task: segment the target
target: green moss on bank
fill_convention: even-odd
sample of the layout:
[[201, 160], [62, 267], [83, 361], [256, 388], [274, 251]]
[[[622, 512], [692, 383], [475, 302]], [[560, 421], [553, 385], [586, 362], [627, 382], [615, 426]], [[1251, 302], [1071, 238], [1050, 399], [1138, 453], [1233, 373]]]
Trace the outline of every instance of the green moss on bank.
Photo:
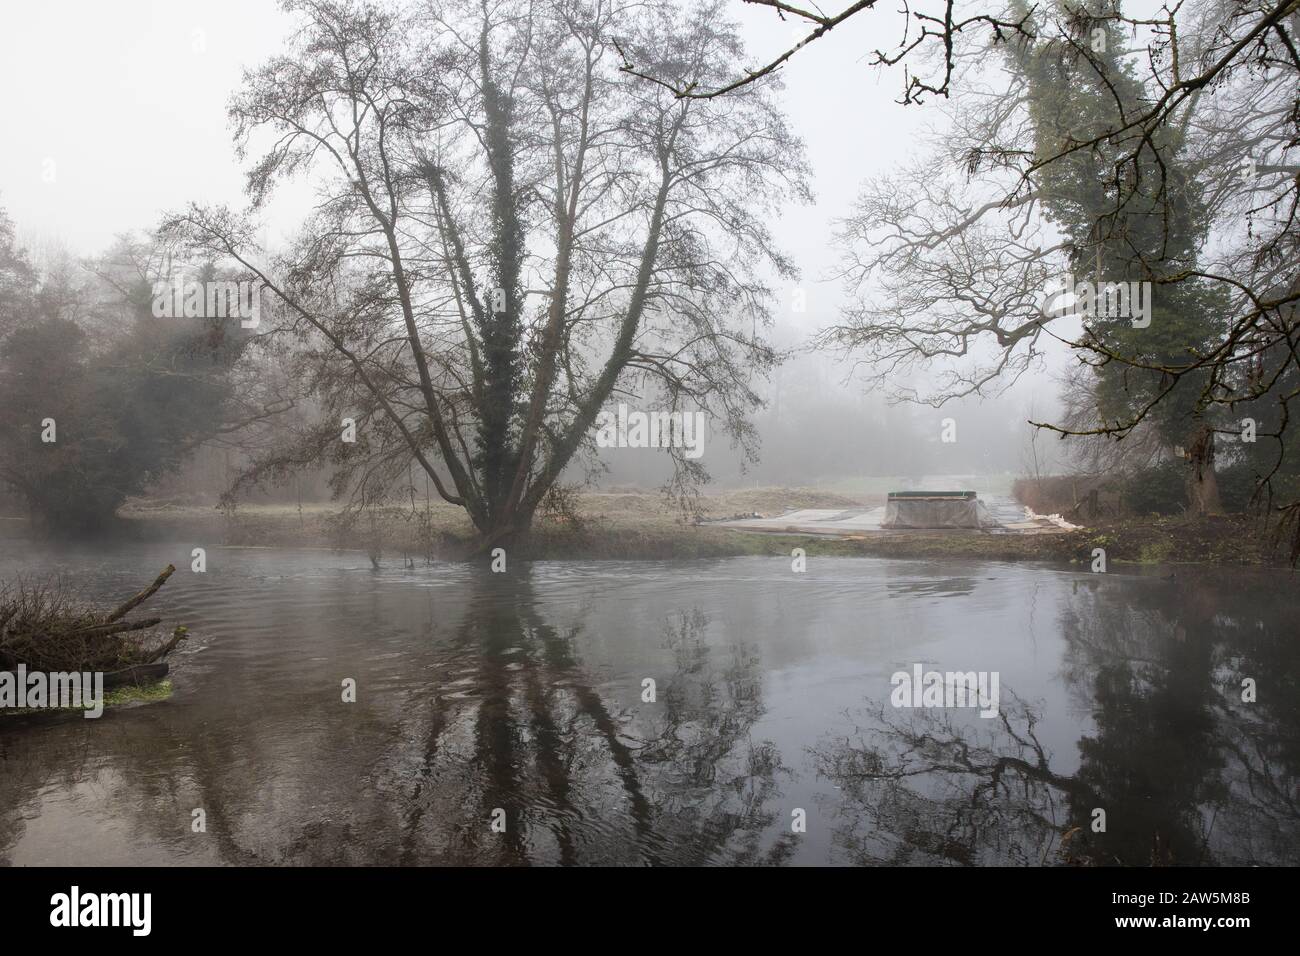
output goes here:
[[172, 682], [168, 677], [161, 680], [142, 685], [128, 685], [108, 691], [105, 695], [105, 708], [130, 704], [145, 704], [165, 701], [171, 697], [174, 689]]
[[[127, 685], [106, 691], [104, 695], [104, 708], [106, 712], [110, 709], [130, 705], [135, 706], [164, 701], [171, 697], [174, 689], [170, 679], [165, 679], [141, 685]], [[55, 713], [68, 713], [91, 708], [47, 708], [0, 709], [0, 717]]]

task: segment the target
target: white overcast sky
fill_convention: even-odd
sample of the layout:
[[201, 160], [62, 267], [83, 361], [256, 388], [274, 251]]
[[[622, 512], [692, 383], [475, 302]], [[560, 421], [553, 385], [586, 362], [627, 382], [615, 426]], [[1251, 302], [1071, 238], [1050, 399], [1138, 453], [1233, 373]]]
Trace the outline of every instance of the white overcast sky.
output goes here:
[[[60, 241], [78, 255], [102, 251], [119, 232], [151, 228], [161, 211], [194, 201], [242, 204], [242, 176], [234, 156], [224, 107], [242, 72], [277, 52], [290, 23], [272, 0], [38, 0], [7, 2], [0, 37], [0, 81], [9, 93], [5, 108], [6, 141], [0, 152], [0, 200], [27, 240], [38, 243]], [[843, 214], [865, 176], [887, 169], [907, 153], [910, 130], [923, 120], [922, 110], [893, 103], [901, 89], [901, 74], [868, 70], [863, 50], [876, 39], [866, 18], [846, 24], [801, 54], [786, 72], [786, 100], [794, 127], [807, 143], [818, 197], [816, 208], [793, 210], [778, 228], [785, 247], [796, 255], [810, 281], [824, 274], [836, 260], [829, 241], [833, 218]], [[788, 45], [794, 28], [768, 11], [752, 9], [736, 1], [732, 12], [744, 23], [755, 61]], [[305, 190], [279, 203], [276, 224], [290, 228], [309, 198]]]

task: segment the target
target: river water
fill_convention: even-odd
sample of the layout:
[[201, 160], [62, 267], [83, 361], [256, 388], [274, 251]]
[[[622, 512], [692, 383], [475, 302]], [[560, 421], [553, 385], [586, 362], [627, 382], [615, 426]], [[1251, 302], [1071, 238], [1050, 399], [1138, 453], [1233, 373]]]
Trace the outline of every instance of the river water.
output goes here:
[[[1061, 864], [1065, 863], [1300, 864], [1300, 590], [1291, 572], [1168, 569], [1100, 574], [1027, 565], [811, 557], [803, 574], [781, 557], [662, 562], [541, 562], [498, 573], [466, 564], [372, 570], [364, 554], [303, 550], [209, 549], [206, 573], [190, 571], [190, 545], [133, 545], [107, 550], [38, 550], [3, 543], [0, 578], [64, 572], [86, 596], [108, 605], [134, 593], [170, 561], [180, 569], [146, 608], [192, 633], [173, 660], [174, 695], [166, 702], [110, 711], [100, 720], [55, 714], [0, 719], [0, 862], [12, 864]], [[891, 674], [924, 670], [998, 674], [997, 715], [966, 707], [893, 707]], [[344, 702], [347, 681], [356, 681], [356, 702]]]

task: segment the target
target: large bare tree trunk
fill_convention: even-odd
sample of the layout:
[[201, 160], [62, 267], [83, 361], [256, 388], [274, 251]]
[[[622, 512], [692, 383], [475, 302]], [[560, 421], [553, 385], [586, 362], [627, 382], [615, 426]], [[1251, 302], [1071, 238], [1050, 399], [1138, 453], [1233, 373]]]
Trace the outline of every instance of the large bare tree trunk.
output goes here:
[[1207, 425], [1202, 425], [1194, 432], [1185, 454], [1189, 467], [1187, 478], [1188, 499], [1192, 513], [1199, 516], [1219, 514], [1223, 513], [1215, 469], [1215, 452], [1214, 431]]
[[[361, 15], [347, 5], [308, 5], [300, 11], [306, 23], [289, 53], [251, 75], [236, 98], [239, 129], [272, 128], [284, 140], [250, 175], [250, 192], [261, 197], [279, 176], [319, 163], [341, 174], [310, 228], [330, 241], [283, 257], [272, 271], [249, 255], [242, 218], [199, 207], [167, 219], [161, 232], [195, 253], [237, 263], [283, 305], [275, 332], [320, 334], [327, 348], [304, 350], [294, 364], [328, 406], [288, 449], [269, 452], [246, 470], [246, 483], [328, 459], [338, 486], [369, 502], [399, 491], [413, 457], [444, 501], [464, 508], [476, 529], [475, 548], [484, 553], [526, 534], [544, 498], [576, 455], [594, 442], [593, 426], [613, 395], [693, 406], [718, 417], [752, 457], [752, 438], [744, 415], [760, 404], [750, 382], [777, 358], [756, 331], [767, 310], [769, 267], [792, 279], [794, 267], [774, 248], [765, 222], [769, 195], [807, 196], [801, 150], [766, 89], [715, 102], [673, 97], [661, 85], [627, 82], [616, 34], [644, 60], [700, 80], [730, 66], [740, 41], [701, 13], [684, 19], [665, 1], [623, 9], [509, 2], [489, 8], [457, 0], [436, 16], [408, 20], [396, 10]], [[364, 430], [368, 441], [340, 456], [336, 423], [344, 418]], [[673, 463], [685, 481], [700, 476], [674, 447]], [[368, 282], [351, 284], [354, 263]], [[437, 56], [412, 53], [427, 41]], [[382, 263], [372, 277], [359, 263]]]

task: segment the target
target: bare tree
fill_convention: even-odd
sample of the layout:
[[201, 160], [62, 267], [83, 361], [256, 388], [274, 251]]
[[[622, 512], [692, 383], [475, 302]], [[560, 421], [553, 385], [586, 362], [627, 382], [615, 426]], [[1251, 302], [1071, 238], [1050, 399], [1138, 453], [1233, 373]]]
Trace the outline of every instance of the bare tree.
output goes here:
[[[975, 34], [997, 43], [1039, 35], [1032, 15], [1043, 7], [1057, 6], [1078, 24], [1103, 16], [1153, 30], [1158, 34], [1152, 53], [1160, 60], [1171, 56], [1175, 76], [1147, 111], [1133, 117], [1134, 123], [1155, 128], [1168, 121], [1187, 98], [1241, 67], [1277, 59], [1280, 40], [1281, 56], [1295, 61], [1294, 35], [1300, 31], [1294, 0], [1215, 0], [1197, 5], [1180, 0], [1163, 6], [1156, 18], [1123, 17], [1118, 2], [1037, 4], [1015, 3], [1007, 11], [991, 13], [972, 2], [910, 0], [892, 11], [898, 41], [893, 47], [872, 49], [866, 64], [875, 67], [906, 66], [901, 104], [920, 104], [932, 97], [949, 97], [959, 70], [960, 48]], [[862, 23], [870, 12], [882, 20], [890, 15], [877, 10], [879, 0], [857, 0], [837, 12], [825, 13], [814, 4], [803, 6], [779, 0], [740, 0], [749, 5], [771, 8], [781, 20], [809, 28], [809, 32], [776, 56], [740, 71], [728, 81], [712, 86], [677, 82], [626, 56], [623, 71], [661, 85], [683, 98], [709, 99], [728, 95], [778, 72], [802, 50], [848, 20]], [[1177, 72], [1180, 57], [1178, 21], [1183, 13], [1216, 27], [1215, 56], [1198, 58], [1191, 71]], [[1289, 22], [1290, 38], [1282, 31]], [[1192, 61], [1184, 53], [1182, 63]]]
[[[831, 337], [895, 371], [910, 358], [971, 360], [966, 372], [948, 373], [931, 398], [992, 386], [1029, 368], [1046, 326], [1020, 306], [1036, 267], [1052, 264], [1051, 251], [1031, 231], [1043, 179], [1090, 160], [1105, 172], [1095, 184], [1109, 207], [1091, 209], [1090, 238], [1060, 247], [1076, 263], [1124, 243], [1134, 217], [1177, 218], [1190, 175], [1200, 190], [1211, 233], [1199, 261], [1170, 261], [1161, 249], [1126, 251], [1175, 297], [1221, 295], [1230, 326], [1212, 341], [1188, 340], [1175, 360], [1094, 333], [1059, 333], [1104, 377], [1136, 376], [1155, 383], [1122, 414], [1103, 410], [1086, 422], [1035, 424], [1063, 435], [1124, 438], [1152, 417], [1187, 414], [1183, 395], [1197, 391], [1191, 414], [1199, 421], [1174, 447], [1189, 463], [1188, 493], [1196, 511], [1217, 511], [1216, 441], [1226, 414], [1270, 400], [1275, 459], [1259, 475], [1258, 491], [1271, 503], [1273, 480], [1284, 469], [1290, 399], [1296, 395], [1295, 310], [1300, 284], [1296, 274], [1297, 145], [1300, 14], [1293, 0], [1175, 0], [1151, 16], [1125, 14], [1118, 0], [1061, 0], [1038, 4], [1015, 0], [996, 12], [963, 3], [904, 4], [897, 45], [868, 57], [874, 67], [905, 65], [903, 104], [959, 95], [958, 115], [978, 120], [988, 139], [978, 137], [940, 173], [1005, 174], [984, 196], [941, 201], [954, 215], [935, 214], [934, 193], [953, 183], [913, 175], [902, 198], [885, 191], [901, 184], [874, 185], [846, 233], [876, 230], [879, 211], [898, 246], [888, 265], [918, 268], [887, 283], [886, 296], [904, 292], [896, 307], [867, 316], [852, 312]], [[1114, 108], [1112, 118], [1087, 130], [1055, 129], [1051, 110], [1040, 110], [1029, 136], [999, 138], [1033, 112], [1015, 78], [990, 91], [971, 79], [987, 76], [989, 46], [1013, 59], [1028, 48], [1047, 49]], [[745, 0], [812, 30], [779, 56], [712, 87], [675, 83], [627, 56], [624, 69], [687, 98], [724, 98], [780, 70], [798, 51], [846, 21], [881, 12], [868, 0], [828, 13], [775, 0]], [[849, 266], [855, 282], [891, 258], [878, 250]], [[1300, 501], [1278, 508], [1294, 529], [1293, 558], [1300, 559]], [[1126, 34], [1136, 41], [1119, 61], [1105, 47]], [[940, 302], [962, 311], [957, 320]]]
[[[1034, 424], [1062, 435], [1121, 439], [1158, 422], [1167, 451], [1187, 458], [1191, 506], [1202, 513], [1218, 510], [1214, 436], [1240, 432], [1230, 417], [1239, 406], [1273, 402], [1269, 426], [1259, 431], [1276, 441], [1277, 455], [1260, 488], [1283, 466], [1289, 403], [1300, 387], [1295, 310], [1300, 284], [1296, 268], [1297, 132], [1295, 30], [1284, 6], [1209, 3], [1171, 8], [1154, 21], [1126, 17], [1110, 4], [1061, 4], [1025, 18], [1026, 35], [1001, 45], [998, 58], [970, 40], [953, 51], [960, 91], [932, 157], [899, 175], [871, 183], [841, 232], [848, 252], [846, 276], [861, 294], [858, 304], [821, 341], [847, 349], [881, 376], [918, 366], [935, 374], [926, 393], [896, 389], [896, 397], [939, 403], [961, 395], [997, 393], [1037, 363], [1049, 339], [1061, 341], [1095, 374], [1091, 402], [1077, 402], [1068, 422]], [[1043, 308], [1048, 278], [1069, 274], [1148, 281], [1165, 313], [1152, 331], [1129, 331], [1124, 323], [1085, 320]], [[1297, 505], [1282, 505], [1283, 518], [1295, 520]]]
[[[959, 5], [947, 0], [934, 3], [906, 2], [900, 10], [891, 10], [899, 39], [894, 47], [871, 51], [868, 62], [870, 66], [889, 67], [910, 60], [927, 61], [928, 71], [907, 73], [900, 103], [920, 103], [932, 96], [948, 96], [954, 74], [954, 48], [957, 38], [983, 28], [998, 42], [1016, 35], [1026, 35], [1027, 13], [1019, 11], [1019, 20], [979, 11], [960, 12]], [[877, 13], [877, 0], [858, 0], [837, 13], [823, 13], [816, 5], [802, 6], [778, 0], [742, 0], [747, 4], [771, 8], [782, 19], [807, 28], [808, 33], [775, 57], [762, 64], [743, 69], [738, 76], [720, 84], [682, 83], [641, 63], [633, 56], [625, 55], [624, 72], [661, 85], [680, 98], [710, 99], [731, 94], [776, 73], [802, 49], [846, 21], [866, 13]]]
[[[328, 399], [330, 415], [353, 418], [364, 438], [346, 448], [338, 442], [338, 417], [306, 432], [294, 450], [258, 463], [248, 478], [265, 477], [292, 462], [332, 459], [354, 487], [393, 481], [413, 456], [445, 500], [464, 507], [486, 546], [526, 530], [542, 498], [591, 441], [592, 425], [608, 401], [629, 396], [707, 411], [751, 455], [755, 439], [745, 416], [759, 401], [749, 382], [777, 359], [759, 331], [769, 320], [764, 275], [790, 276], [793, 268], [774, 246], [764, 219], [786, 199], [807, 197], [802, 153], [764, 83], [716, 103], [693, 102], [620, 78], [612, 37], [681, 82], [711, 82], [741, 50], [717, 3], [687, 10], [667, 1], [629, 8], [564, 0], [529, 4], [507, 2], [399, 7], [350, 2], [288, 3], [304, 22], [289, 51], [250, 74], [230, 108], [242, 145], [269, 132], [271, 145], [249, 172], [248, 189], [256, 211], [280, 178], [312, 175], [321, 191], [315, 214], [290, 254], [263, 266], [244, 218], [226, 210], [193, 208], [164, 222], [164, 233], [239, 263], [270, 290], [279, 306], [279, 331], [300, 337], [305, 385]], [[672, 448], [681, 488], [707, 474]]]

